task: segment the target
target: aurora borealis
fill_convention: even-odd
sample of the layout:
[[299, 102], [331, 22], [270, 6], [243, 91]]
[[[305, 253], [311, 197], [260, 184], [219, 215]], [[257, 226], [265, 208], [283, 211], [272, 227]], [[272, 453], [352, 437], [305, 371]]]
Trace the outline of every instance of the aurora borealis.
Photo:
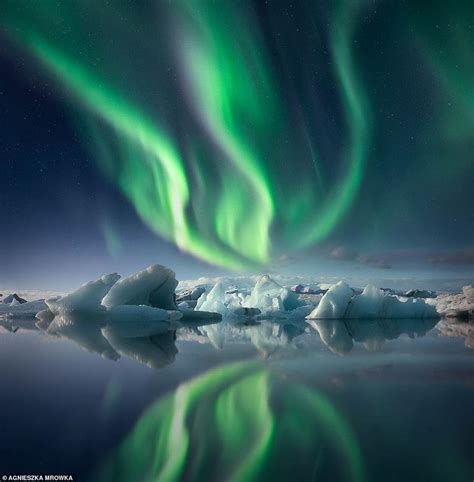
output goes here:
[[[299, 2], [295, 4], [263, 1], [227, 2], [198, 1], [76, 2], [6, 0], [1, 7], [1, 28], [13, 51], [27, 55], [28, 62], [54, 83], [55, 95], [67, 106], [68, 114], [93, 163], [120, 190], [149, 228], [184, 251], [212, 265], [237, 271], [268, 266], [281, 257], [310, 252], [324, 243], [353, 244], [366, 250], [418, 249], [427, 243], [434, 249], [463, 249], [470, 244], [472, 225], [467, 207], [474, 113], [470, 88], [472, 75], [473, 7], [466, 1], [451, 6], [421, 2]], [[114, 242], [114, 233], [107, 227], [106, 236]], [[436, 228], [442, 220], [443, 234]]]

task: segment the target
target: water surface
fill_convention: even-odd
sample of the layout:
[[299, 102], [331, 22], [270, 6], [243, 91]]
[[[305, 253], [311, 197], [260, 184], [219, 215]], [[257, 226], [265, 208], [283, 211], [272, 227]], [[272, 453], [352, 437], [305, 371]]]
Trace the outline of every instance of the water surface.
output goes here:
[[213, 480], [470, 481], [474, 480], [474, 352], [469, 347], [469, 325], [455, 325], [426, 320], [322, 321], [310, 325], [302, 320], [267, 320], [256, 323], [223, 323], [189, 327], [162, 335], [132, 338], [109, 333], [105, 338], [96, 320], [75, 318], [53, 336], [38, 328], [32, 320], [2, 322], [0, 345], [2, 396], [0, 402], [0, 454], [2, 474], [73, 474], [77, 480]]

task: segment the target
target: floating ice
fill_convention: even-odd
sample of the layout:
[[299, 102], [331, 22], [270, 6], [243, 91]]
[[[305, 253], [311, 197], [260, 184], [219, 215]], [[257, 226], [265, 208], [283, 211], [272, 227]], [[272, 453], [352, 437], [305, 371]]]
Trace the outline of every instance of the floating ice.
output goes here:
[[38, 300], [15, 305], [7, 304], [0, 304], [0, 319], [21, 318], [34, 318], [37, 313], [42, 310], [46, 310], [47, 306], [44, 300]]
[[341, 281], [329, 289], [327, 293], [324, 295], [316, 309], [306, 318], [311, 319], [360, 319], [375, 318], [382, 319], [425, 318], [436, 318], [438, 315], [435, 308], [421, 299], [409, 298], [405, 300], [385, 293], [369, 284], [360, 295], [353, 296], [353, 292], [347, 284]]
[[270, 313], [274, 314], [287, 311], [294, 310], [302, 305], [297, 295], [290, 290], [278, 284], [267, 275], [263, 275], [257, 279], [258, 280], [248, 296], [237, 288], [227, 290], [221, 282], [216, 283], [210, 291], [205, 293], [199, 298], [196, 306], [196, 310], [200, 311], [204, 310], [221, 313], [224, 317], [239, 316], [254, 316], [261, 313], [266, 314]]
[[348, 305], [353, 295], [351, 288], [344, 282], [341, 281], [330, 288], [320, 301], [316, 309], [309, 314], [308, 318], [335, 319], [344, 317]]
[[462, 288], [462, 292], [458, 294], [443, 294], [434, 299], [427, 300], [428, 303], [436, 307], [436, 309], [442, 316], [469, 319], [474, 317], [474, 287], [471, 285], [467, 285]]
[[177, 311], [170, 311], [159, 308], [155, 308], [145, 305], [122, 305], [113, 307], [107, 310], [106, 315], [106, 320], [111, 322], [132, 321], [136, 321], [140, 320], [145, 322], [164, 321], [174, 321], [178, 320], [183, 316], [181, 312]]
[[206, 291], [204, 287], [200, 286], [190, 288], [179, 291], [176, 295], [176, 298], [177, 302], [184, 301], [197, 301], [202, 294]]
[[300, 304], [297, 295], [293, 292], [277, 283], [268, 275], [262, 275], [257, 281], [249, 297], [245, 301], [245, 306], [259, 309], [263, 312], [274, 311], [288, 311], [297, 308]]
[[67, 313], [87, 313], [102, 312], [106, 309], [100, 304], [103, 298], [120, 277], [117, 273], [107, 275], [103, 276], [97, 280], [86, 283], [76, 290], [62, 297], [57, 297], [46, 300], [46, 303], [50, 311], [55, 315]]
[[241, 307], [242, 299], [235, 293], [230, 294], [226, 293], [225, 289], [222, 283], [219, 282], [208, 292], [203, 293], [197, 302], [195, 310], [198, 311], [217, 312], [226, 317], [234, 315], [234, 310]]
[[121, 279], [113, 286], [103, 299], [102, 303], [105, 307], [109, 308], [121, 305], [146, 305], [167, 310], [177, 310], [175, 299], [175, 289], [178, 283], [175, 278], [175, 273], [171, 270], [161, 265], [157, 264], [129, 276]]

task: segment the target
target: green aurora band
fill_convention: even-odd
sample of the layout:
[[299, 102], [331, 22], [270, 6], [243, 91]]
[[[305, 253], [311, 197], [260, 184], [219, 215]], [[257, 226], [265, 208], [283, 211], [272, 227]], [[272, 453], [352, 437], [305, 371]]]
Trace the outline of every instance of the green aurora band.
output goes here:
[[93, 480], [99, 482], [114, 481], [139, 482], [187, 480], [224, 481], [235, 482], [252, 480], [267, 481], [290, 480], [319, 480], [329, 466], [335, 480], [364, 481], [364, 470], [360, 449], [349, 427], [327, 398], [315, 391], [306, 387], [285, 382], [280, 384], [278, 378], [266, 369], [250, 363], [240, 362], [214, 369], [197, 378], [178, 387], [174, 393], [155, 403], [139, 420], [132, 431], [118, 448], [108, 459]]
[[[348, 139], [346, 152], [341, 153], [344, 174], [333, 185], [322, 177], [317, 151], [313, 142], [299, 154], [303, 167], [301, 174], [295, 178], [288, 158], [292, 150], [283, 151], [276, 138], [288, 139], [290, 144], [301, 144], [284, 99], [284, 94], [276, 85], [267, 49], [262, 40], [253, 10], [235, 2], [181, 1], [173, 3], [166, 13], [173, 21], [173, 47], [161, 47], [173, 61], [178, 74], [174, 89], [184, 84], [190, 106], [185, 115], [192, 117], [200, 133], [188, 137], [185, 143], [173, 134], [174, 126], [167, 123], [165, 114], [152, 115], [121, 87], [117, 87], [117, 73], [76, 54], [78, 39], [88, 34], [77, 11], [80, 7], [55, 6], [48, 0], [33, 4], [28, 2], [8, 2], [3, 23], [10, 34], [29, 49], [57, 79], [76, 105], [82, 106], [82, 120], [90, 134], [86, 139], [101, 167], [116, 183], [131, 202], [147, 225], [185, 251], [213, 264], [235, 270], [265, 265], [281, 252], [307, 247], [325, 238], [348, 211], [361, 185], [369, 137], [367, 104], [350, 52], [355, 11], [342, 3], [331, 14], [333, 27], [331, 32], [335, 82], [339, 85], [341, 106], [346, 113]], [[54, 30], [66, 17], [71, 31], [59, 39]], [[96, 7], [98, 20], [120, 14], [112, 10]], [[95, 9], [82, 7], [81, 16], [92, 16]], [[319, 187], [328, 185], [324, 194]]]
[[[360, 1], [302, 2], [292, 11], [291, 5], [267, 5], [259, 1], [195, 0], [124, 2], [72, 2], [4, 0], [0, 12], [1, 29], [22, 49], [26, 49], [60, 85], [86, 144], [101, 170], [117, 185], [149, 227], [184, 251], [212, 264], [234, 270], [262, 268], [284, 254], [310, 248], [326, 240], [348, 218], [356, 200], [361, 202], [363, 215], [370, 214], [385, 179], [377, 174], [385, 162], [397, 163], [398, 146], [411, 148], [407, 139], [419, 139], [403, 179], [405, 191], [418, 190], [420, 176], [437, 189], [446, 177], [464, 180], [470, 159], [461, 148], [469, 142], [474, 123], [471, 81], [474, 64], [465, 45], [472, 44], [472, 8], [466, 3], [430, 5], [417, 0], [407, 5]], [[397, 131], [391, 113], [404, 95], [395, 70], [384, 70], [383, 48], [396, 49], [395, 59], [424, 60], [422, 71], [432, 82], [426, 89], [430, 102], [420, 109], [420, 86], [414, 84], [398, 126], [407, 125], [410, 131]], [[412, 212], [409, 197], [399, 195], [398, 185], [387, 192], [371, 226], [396, 220], [395, 212]], [[434, 119], [414, 124], [419, 108], [421, 119]], [[299, 38], [299, 29], [305, 29], [305, 38]]]

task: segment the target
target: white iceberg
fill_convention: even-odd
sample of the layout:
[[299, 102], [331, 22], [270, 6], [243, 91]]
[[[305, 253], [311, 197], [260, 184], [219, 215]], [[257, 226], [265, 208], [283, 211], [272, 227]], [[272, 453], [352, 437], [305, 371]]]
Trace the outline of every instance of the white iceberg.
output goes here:
[[322, 298], [317, 307], [306, 317], [310, 319], [333, 319], [344, 318], [347, 307], [353, 295], [352, 290], [345, 282], [341, 281], [330, 288]]
[[121, 305], [146, 305], [167, 310], [177, 310], [175, 299], [175, 289], [178, 284], [173, 271], [161, 265], [157, 264], [129, 276], [121, 279], [113, 286], [103, 299], [102, 303], [106, 308], [110, 308]]
[[290, 290], [280, 285], [267, 275], [262, 275], [257, 281], [250, 295], [245, 301], [245, 307], [258, 308], [263, 312], [280, 311], [288, 311], [297, 308], [300, 304], [297, 295]]
[[361, 294], [353, 296], [353, 292], [347, 284], [341, 281], [329, 289], [327, 293], [324, 295], [319, 304], [306, 319], [373, 319], [434, 318], [438, 317], [436, 309], [421, 299], [411, 298], [405, 299], [385, 293], [381, 290], [369, 285], [364, 290]]
[[297, 295], [290, 290], [280, 285], [267, 275], [263, 275], [258, 278], [254, 287], [248, 295], [236, 289], [226, 289], [222, 282], [217, 282], [211, 290], [202, 294], [198, 301], [195, 309], [198, 311], [207, 311], [220, 313], [224, 317], [247, 316], [255, 316], [261, 313], [266, 314], [274, 314], [294, 310], [301, 306], [302, 304]]
[[46, 304], [51, 312], [55, 315], [71, 313], [94, 313], [106, 311], [101, 304], [103, 298], [120, 277], [118, 274], [114, 273], [113, 274], [105, 275], [97, 280], [86, 283], [76, 290], [62, 297], [57, 297], [46, 300]]
[[242, 299], [235, 293], [227, 293], [222, 283], [218, 281], [210, 291], [202, 294], [198, 300], [195, 310], [199, 312], [202, 311], [219, 313], [225, 317], [234, 316], [234, 310], [239, 309], [242, 305]]

